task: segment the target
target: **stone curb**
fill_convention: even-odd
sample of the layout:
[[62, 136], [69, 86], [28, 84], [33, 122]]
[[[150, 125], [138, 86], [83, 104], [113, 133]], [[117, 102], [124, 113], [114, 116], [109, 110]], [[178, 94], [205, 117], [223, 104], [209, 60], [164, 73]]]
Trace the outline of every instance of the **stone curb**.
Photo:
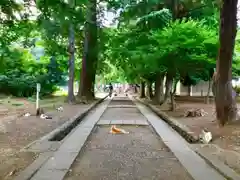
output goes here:
[[[59, 133], [64, 130], [64, 129], [69, 127], [73, 123], [76, 121], [81, 120], [92, 110], [105, 100], [108, 96], [109, 95], [107, 95], [91, 105], [86, 111], [80, 113], [75, 116], [58, 128], [49, 133], [38, 140], [35, 141], [31, 143], [26, 147], [24, 148], [28, 148], [33, 144], [37, 142], [43, 141], [47, 141], [58, 133]], [[55, 153], [53, 152], [44, 152], [40, 154], [40, 155], [35, 161], [26, 168], [17, 176], [16, 176], [14, 180], [30, 180], [34, 174], [38, 171], [38, 169], [42, 167], [42, 165]], [[64, 139], [61, 141], [64, 141], [65, 137]]]
[[31, 164], [22, 171], [21, 171], [19, 175], [14, 178], [14, 180], [30, 180], [32, 177], [43, 164], [52, 156], [53, 152], [45, 152], [41, 154], [40, 154], [38, 158]]
[[[240, 179], [240, 175], [237, 173], [232, 169], [226, 165], [224, 163], [213, 157], [209, 154], [202, 152], [196, 148], [194, 144], [189, 144], [189, 147], [197, 154], [208, 164], [212, 167], [219, 173], [223, 176], [228, 180], [238, 180]], [[143, 101], [137, 97], [134, 97], [137, 101], [145, 105], [146, 106], [162, 119], [174, 129], [183, 136], [183, 138], [192, 143], [193, 142], [198, 142], [199, 140], [195, 137], [190, 134], [191, 133], [189, 129], [185, 126], [177, 122], [173, 118], [169, 117], [166, 113], [162, 112], [158, 112], [160, 111], [153, 105], [150, 105]], [[186, 137], [187, 135], [188, 137], [187, 139]], [[186, 134], [181, 134], [183, 133], [185, 133]], [[189, 139], [190, 136], [191, 139]]]
[[98, 119], [99, 119], [104, 112], [107, 106], [110, 101], [106, 101], [101, 107], [97, 108], [95, 112], [89, 114], [84, 118], [86, 118], [77, 128], [64, 142], [59, 148], [59, 149], [51, 154], [50, 153], [51, 157], [49, 157], [49, 153], [45, 155], [48, 156], [47, 160], [38, 159], [34, 162], [32, 166], [27, 167], [22, 175], [23, 178], [26, 173], [27, 179], [21, 179], [20, 175], [19, 178], [14, 180], [28, 180], [32, 179], [37, 180], [63, 180], [68, 171], [83, 147], [94, 128]]
[[[78, 114], [71, 118], [59, 127], [58, 127], [49, 133], [39, 139], [36, 140], [32, 142], [23, 148], [21, 149], [23, 150], [27, 149], [31, 146], [37, 142], [46, 141], [44, 140], [49, 140], [55, 136], [59, 133], [64, 131], [65, 129], [70, 127], [75, 121], [79, 121], [84, 118], [87, 114], [101, 103], [109, 96], [107, 95], [91, 105], [83, 112], [78, 113]], [[62, 142], [64, 140], [63, 138]]]
[[[198, 138], [192, 135], [190, 130], [185, 126], [175, 120], [173, 119], [175, 118], [169, 117], [166, 113], [162, 112], [158, 112], [160, 111], [153, 105], [150, 105], [138, 98], [135, 98], [137, 101], [143, 104], [149, 108], [157, 115], [163, 120], [167, 123], [175, 130], [186, 140], [190, 143], [201, 143]], [[221, 174], [228, 180], [238, 180], [240, 179], [240, 175], [238, 174], [232, 169], [226, 165], [222, 162], [214, 158], [207, 154], [197, 150], [197, 149], [192, 146], [191, 145], [191, 149], [192, 149], [202, 158], [211, 166], [215, 169]]]
[[202, 150], [197, 150], [196, 148], [192, 147], [191, 147], [198, 155], [204, 159], [207, 163], [213, 167], [220, 173], [225, 177], [226, 177], [227, 180], [238, 180], [240, 179], [240, 175], [237, 173], [232, 169], [228, 166], [224, 164], [224, 163], [220, 161], [216, 158], [215, 158], [210, 155], [203, 152], [200, 151]]
[[[87, 110], [76, 115], [68, 121], [58, 128], [57, 128], [56, 132], [54, 132], [50, 135], [49, 136], [48, 140], [52, 139], [55, 136], [60, 133], [65, 131], [66, 129], [71, 127], [73, 124], [77, 124], [92, 110], [105, 100], [108, 96], [108, 95], [103, 98], [102, 98], [95, 103], [94, 103], [88, 108], [87, 109]], [[64, 141], [64, 139], [61, 140]]]
[[135, 99], [149, 108], [157, 115], [163, 120], [167, 123], [183, 137], [187, 142], [192, 143], [200, 143], [199, 138], [193, 135], [193, 132], [187, 127], [175, 120], [174, 118], [170, 117], [165, 113], [161, 111], [161, 112], [155, 107], [152, 105], [148, 104], [142, 100], [138, 98], [135, 98]]

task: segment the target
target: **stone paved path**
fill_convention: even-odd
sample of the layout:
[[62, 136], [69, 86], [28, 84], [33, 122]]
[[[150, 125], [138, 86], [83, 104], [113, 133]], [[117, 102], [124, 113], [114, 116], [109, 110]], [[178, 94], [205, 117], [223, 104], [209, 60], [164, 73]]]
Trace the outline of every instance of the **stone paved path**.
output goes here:
[[[187, 143], [172, 129], [143, 105], [133, 102], [127, 97], [114, 97], [113, 100], [107, 100], [89, 114], [67, 137], [62, 140], [59, 148], [50, 154], [46, 154], [45, 160], [41, 159], [32, 166], [40, 165], [38, 169], [30, 167], [28, 172], [34, 169], [34, 173], [28, 178], [21, 178], [17, 180], [194, 180], [200, 180], [204, 179], [215, 180], [223, 180], [225, 179], [194, 152], [189, 148]], [[130, 133], [128, 134], [120, 134], [114, 135], [109, 133], [111, 124], [116, 124]]]
[[[90, 134], [94, 126], [106, 108], [110, 100], [105, 100], [101, 105], [94, 109], [90, 111], [88, 115], [84, 118], [78, 126], [63, 139], [60, 141], [48, 141], [48, 143], [44, 145], [44, 149], [40, 146], [37, 148], [42, 152], [38, 158], [29, 166], [16, 177], [15, 180], [62, 180], [65, 175], [76, 157], [83, 146], [86, 140]], [[57, 142], [60, 146], [55, 146]], [[38, 149], [35, 147], [35, 151]]]
[[116, 96], [109, 104], [107, 109], [105, 111], [101, 118], [98, 122], [98, 125], [148, 125], [148, 123], [146, 119], [140, 112], [137, 108], [135, 104], [127, 97], [116, 98]]
[[66, 180], [143, 180], [190, 180], [192, 179], [173, 154], [156, 135], [152, 129], [141, 126], [123, 126], [123, 128], [130, 132], [130, 134], [124, 135], [115, 135], [109, 134], [109, 127], [107, 126], [101, 127], [97, 126], [94, 131], [83, 150], [78, 156], [65, 179]]
[[[137, 125], [138, 121], [142, 125], [148, 125], [147, 120], [140, 112], [132, 101], [128, 98], [114, 98], [110, 103], [98, 123], [101, 126], [96, 126], [82, 151], [78, 156], [72, 166], [71, 169], [65, 178], [65, 180], [106, 180], [148, 180], [152, 179], [161, 180], [175, 180], [179, 179], [186, 180], [191, 180], [191, 177], [170, 150], [165, 145], [150, 126], [141, 126]], [[123, 128], [131, 133], [125, 134], [113, 135], [109, 133], [110, 127], [109, 123], [112, 124], [121, 124], [119, 127]], [[123, 106], [122, 108], [118, 106]]]

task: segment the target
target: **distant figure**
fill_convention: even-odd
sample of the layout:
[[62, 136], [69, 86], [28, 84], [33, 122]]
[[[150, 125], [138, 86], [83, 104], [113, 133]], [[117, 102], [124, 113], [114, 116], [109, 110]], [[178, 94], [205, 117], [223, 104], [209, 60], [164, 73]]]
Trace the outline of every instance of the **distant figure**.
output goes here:
[[111, 97], [113, 92], [113, 87], [111, 83], [109, 85], [109, 97]]

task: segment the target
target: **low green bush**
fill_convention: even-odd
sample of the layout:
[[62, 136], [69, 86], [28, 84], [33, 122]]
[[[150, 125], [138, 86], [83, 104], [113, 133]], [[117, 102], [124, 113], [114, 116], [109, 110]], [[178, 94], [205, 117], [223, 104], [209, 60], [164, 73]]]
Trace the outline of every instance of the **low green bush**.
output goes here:
[[4, 63], [4, 68], [2, 72], [0, 72], [0, 93], [20, 97], [29, 97], [33, 96], [36, 92], [36, 83], [41, 83], [41, 91], [40, 95], [43, 96], [49, 95], [56, 91], [58, 86], [66, 83], [63, 70], [61, 70], [60, 66], [55, 58], [51, 57], [49, 61], [41, 62], [37, 62], [33, 60], [28, 60], [30, 61], [14, 58], [10, 59], [8, 58], [4, 59], [5, 65]]

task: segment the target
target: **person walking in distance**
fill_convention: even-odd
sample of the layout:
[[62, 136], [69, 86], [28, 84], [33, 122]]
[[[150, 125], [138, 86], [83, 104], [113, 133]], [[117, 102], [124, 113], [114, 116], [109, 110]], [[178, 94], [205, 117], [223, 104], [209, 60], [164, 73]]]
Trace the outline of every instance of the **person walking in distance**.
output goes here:
[[111, 83], [109, 85], [109, 97], [111, 97], [113, 92], [113, 87]]

